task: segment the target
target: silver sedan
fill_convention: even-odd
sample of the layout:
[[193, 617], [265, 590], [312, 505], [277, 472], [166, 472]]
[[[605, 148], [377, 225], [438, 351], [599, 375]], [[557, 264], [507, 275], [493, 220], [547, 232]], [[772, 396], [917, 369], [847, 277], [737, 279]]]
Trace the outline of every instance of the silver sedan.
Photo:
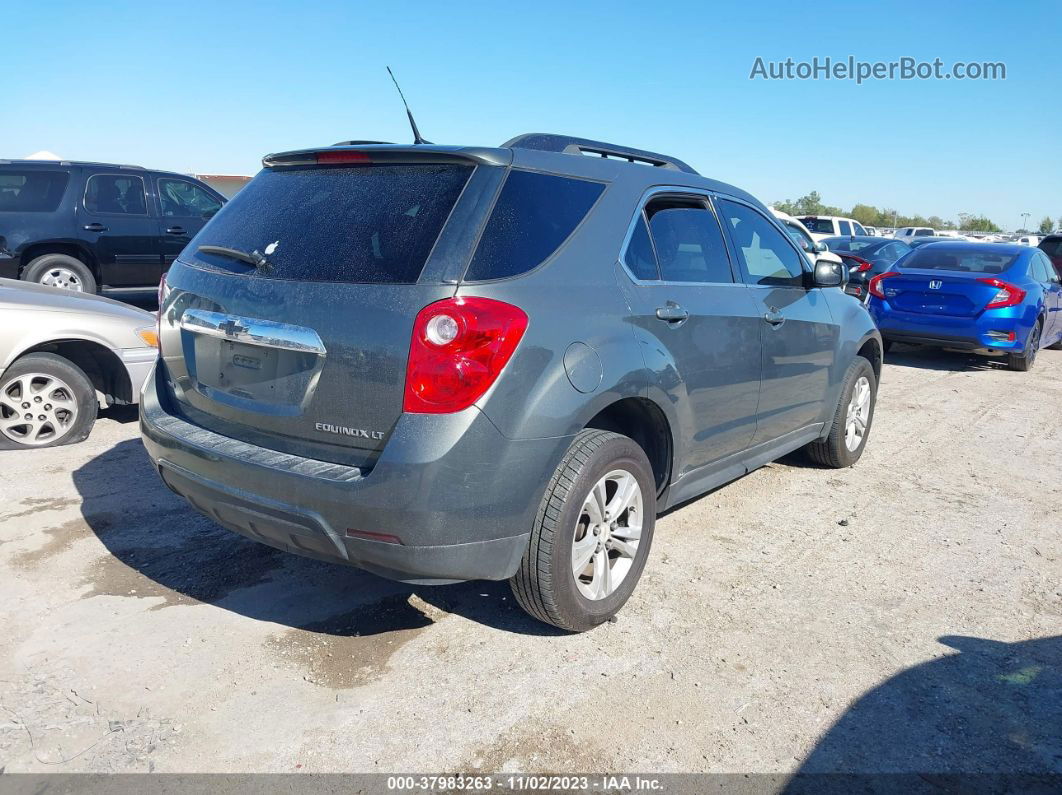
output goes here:
[[103, 297], [0, 278], [0, 449], [45, 447], [80, 442], [87, 437], [95, 421], [99, 405], [137, 404], [141, 387], [157, 355], [156, 321], [153, 314]]

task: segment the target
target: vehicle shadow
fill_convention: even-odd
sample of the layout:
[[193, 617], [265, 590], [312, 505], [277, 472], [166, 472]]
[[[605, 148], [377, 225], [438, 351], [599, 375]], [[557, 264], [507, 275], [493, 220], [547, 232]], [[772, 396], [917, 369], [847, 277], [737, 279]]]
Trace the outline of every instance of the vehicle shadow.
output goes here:
[[1007, 358], [1001, 357], [981, 356], [965, 352], [940, 349], [929, 346], [911, 345], [896, 343], [885, 356], [886, 365], [951, 372], [980, 371], [1007, 369]]
[[113, 406], [101, 406], [98, 415], [98, 419], [106, 419], [124, 425], [139, 421], [139, 410], [137, 405], [117, 405]]
[[393, 582], [355, 568], [301, 557], [254, 542], [213, 523], [164, 486], [138, 439], [121, 442], [75, 470], [72, 478], [82, 500], [81, 511], [85, 522], [113, 557], [90, 569], [91, 594], [138, 598], [161, 597], [156, 609], [176, 604], [205, 603], [255, 619], [325, 634], [362, 636], [422, 627], [432, 622], [439, 611], [456, 614], [502, 631], [535, 635], [560, 635], [564, 632], [531, 619], [515, 602], [507, 583], [482, 581], [445, 586], [414, 586]]
[[[979, 792], [984, 791], [1059, 791], [1049, 785], [1041, 790], [1031, 777], [1062, 775], [1062, 635], [1012, 643], [962, 636], [943, 636], [938, 642], [956, 651], [902, 671], [857, 700], [821, 738], [787, 786], [786, 792], [887, 791]], [[1053, 778], [1055, 788], [1062, 779]]]

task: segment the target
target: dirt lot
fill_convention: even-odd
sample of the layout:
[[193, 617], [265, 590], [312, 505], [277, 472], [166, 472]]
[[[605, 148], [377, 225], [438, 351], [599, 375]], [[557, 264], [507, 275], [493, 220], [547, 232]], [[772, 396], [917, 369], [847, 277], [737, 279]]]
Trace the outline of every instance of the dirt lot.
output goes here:
[[504, 582], [410, 588], [350, 569], [292, 557], [237, 537], [196, 515], [163, 487], [144, 456], [133, 411], [107, 411], [87, 443], [72, 448], [0, 453], [0, 769], [14, 771], [735, 771], [1062, 771], [1062, 434], [1062, 352], [1045, 351], [1032, 374], [1012, 373], [984, 360], [903, 349], [889, 357], [868, 452], [856, 468], [837, 472], [813, 467], [797, 456], [767, 467], [661, 518], [645, 578], [618, 620], [580, 637], [555, 633], [519, 612]]

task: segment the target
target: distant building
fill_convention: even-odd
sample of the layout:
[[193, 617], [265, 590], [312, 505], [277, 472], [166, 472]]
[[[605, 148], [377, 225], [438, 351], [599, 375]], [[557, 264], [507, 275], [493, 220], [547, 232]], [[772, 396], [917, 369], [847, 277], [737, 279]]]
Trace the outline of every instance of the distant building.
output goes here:
[[238, 192], [251, 180], [251, 176], [235, 175], [201, 174], [193, 174], [193, 176], [209, 185], [223, 195], [230, 198]]

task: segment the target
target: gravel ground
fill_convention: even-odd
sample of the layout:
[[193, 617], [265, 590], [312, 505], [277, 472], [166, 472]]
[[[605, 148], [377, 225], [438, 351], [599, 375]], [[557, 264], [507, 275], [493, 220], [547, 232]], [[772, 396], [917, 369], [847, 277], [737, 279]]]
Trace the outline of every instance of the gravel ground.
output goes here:
[[0, 769], [14, 771], [434, 771], [700, 771], [729, 772], [854, 771], [1062, 771], [1062, 544], [1060, 540], [1062, 352], [1044, 351], [1032, 374], [1013, 373], [982, 359], [899, 348], [887, 364], [869, 448], [855, 469], [836, 471], [813, 467], [798, 455], [775, 463], [662, 517], [644, 579], [617, 621], [580, 636], [561, 635], [524, 617], [503, 582], [410, 588], [350, 569], [284, 555], [215, 527], [165, 489], [146, 461], [132, 410], [107, 410], [87, 442], [75, 447], [0, 454]]

